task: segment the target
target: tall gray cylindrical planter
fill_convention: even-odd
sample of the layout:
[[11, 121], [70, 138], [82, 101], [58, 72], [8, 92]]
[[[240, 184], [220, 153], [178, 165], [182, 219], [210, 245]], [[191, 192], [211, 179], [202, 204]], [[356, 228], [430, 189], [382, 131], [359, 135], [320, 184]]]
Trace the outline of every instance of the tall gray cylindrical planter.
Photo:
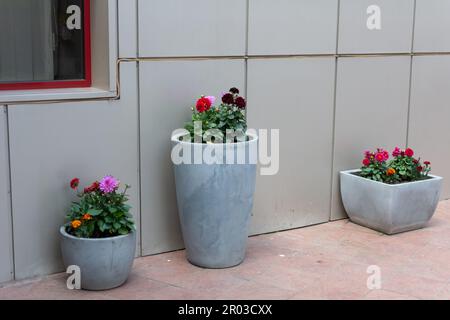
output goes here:
[[[174, 170], [179, 216], [188, 259], [192, 264], [206, 268], [226, 268], [236, 266], [243, 262], [245, 256], [255, 188], [257, 143], [258, 139], [256, 135], [249, 135], [249, 141], [240, 143], [208, 145], [179, 141], [179, 135], [174, 135], [172, 139], [173, 147], [179, 147], [180, 154], [184, 155], [186, 159], [190, 159], [190, 163], [174, 164]], [[194, 162], [195, 153], [208, 153], [208, 148], [215, 148], [216, 158], [223, 164], [211, 164]], [[238, 154], [245, 156], [238, 163]], [[228, 164], [232, 159], [234, 164]], [[189, 153], [186, 157], [185, 151]], [[227, 153], [229, 158], [227, 163]]]
[[438, 204], [443, 180], [441, 177], [430, 175], [428, 179], [413, 182], [397, 184], [392, 185], [364, 178], [358, 175], [361, 170], [350, 170], [340, 172], [340, 185], [343, 204], [348, 215], [351, 221], [366, 227], [388, 234], [394, 234], [417, 229], [425, 227], [434, 214]]
[[81, 285], [82, 289], [97, 291], [98, 290], [106, 290], [118, 287], [125, 283], [130, 273], [135, 255], [136, 241], [136, 231], [127, 235], [100, 239], [94, 239], [78, 238], [71, 235], [66, 232], [65, 227], [60, 228], [61, 247], [63, 259], [66, 268], [73, 265], [78, 266], [81, 272]]

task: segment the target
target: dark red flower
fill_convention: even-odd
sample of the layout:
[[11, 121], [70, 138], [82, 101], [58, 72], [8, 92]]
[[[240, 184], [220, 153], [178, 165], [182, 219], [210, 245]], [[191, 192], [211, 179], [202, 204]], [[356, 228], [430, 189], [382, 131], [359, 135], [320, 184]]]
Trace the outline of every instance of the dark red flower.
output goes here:
[[234, 99], [233, 94], [229, 93], [225, 94], [222, 98], [222, 102], [225, 104], [234, 104]]
[[245, 99], [241, 97], [237, 97], [235, 101], [236, 106], [241, 109], [245, 109], [247, 104]]
[[413, 159], [413, 163], [416, 164], [420, 163], [419, 162], [417, 159]]
[[211, 108], [211, 101], [205, 97], [201, 97], [197, 102], [196, 107], [197, 111], [201, 113], [207, 111]]
[[421, 172], [423, 171], [423, 167], [422, 166], [418, 166], [417, 169], [420, 173]]
[[426, 161], [423, 163], [427, 166], [430, 166], [431, 164], [431, 162], [430, 161]]
[[414, 155], [414, 151], [412, 149], [408, 148], [405, 150], [405, 155], [408, 157], [413, 157]]
[[232, 88], [228, 91], [234, 94], [239, 94], [240, 92], [238, 88], [234, 87]]
[[97, 191], [99, 189], [99, 185], [100, 185], [98, 181], [95, 182], [90, 186], [84, 189], [84, 193], [91, 193]]
[[370, 165], [371, 161], [367, 158], [366, 157], [363, 161], [363, 165], [367, 167], [368, 166]]
[[80, 182], [79, 178], [76, 178], [72, 179], [70, 183], [70, 187], [75, 190], [78, 188]]

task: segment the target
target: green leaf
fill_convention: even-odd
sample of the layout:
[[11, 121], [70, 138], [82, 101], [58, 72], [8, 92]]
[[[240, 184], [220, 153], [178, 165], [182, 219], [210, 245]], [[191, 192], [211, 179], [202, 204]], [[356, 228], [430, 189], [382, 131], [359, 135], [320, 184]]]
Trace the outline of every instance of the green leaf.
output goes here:
[[87, 210], [90, 215], [94, 217], [99, 215], [104, 211], [102, 210], [94, 209], [91, 209]]
[[98, 219], [97, 224], [101, 232], [104, 232], [106, 229], [104, 221], [100, 220], [99, 221]]
[[117, 212], [117, 208], [113, 206], [109, 206], [108, 209], [111, 213], [113, 213]]

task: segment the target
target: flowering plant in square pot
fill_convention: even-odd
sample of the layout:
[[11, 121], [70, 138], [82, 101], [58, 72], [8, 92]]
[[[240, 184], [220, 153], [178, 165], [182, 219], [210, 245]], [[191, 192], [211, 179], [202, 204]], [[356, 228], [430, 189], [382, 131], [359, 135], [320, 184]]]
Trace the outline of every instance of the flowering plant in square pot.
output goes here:
[[365, 151], [362, 166], [359, 170], [344, 171], [340, 173], [341, 194], [344, 207], [350, 219], [354, 222], [387, 234], [393, 234], [423, 228], [433, 216], [439, 200], [442, 184], [442, 178], [430, 174], [431, 168], [431, 163], [415, 157], [414, 151], [410, 148], [403, 150], [397, 147], [392, 151], [392, 159], [386, 150], [379, 148], [375, 151]]
[[79, 186], [80, 180], [76, 177], [70, 182], [70, 186], [77, 194], [79, 200], [72, 203], [67, 219], [67, 223], [60, 228], [62, 256], [65, 266], [79, 266], [81, 273], [81, 288], [89, 290], [104, 290], [114, 288], [123, 284], [127, 279], [131, 269], [135, 253], [136, 239], [135, 224], [130, 211], [131, 207], [127, 204], [128, 200], [127, 190], [131, 187], [127, 185], [120, 191], [120, 182], [112, 176], [105, 176], [102, 180], [94, 182], [80, 191]]
[[217, 98], [210, 96], [201, 96], [195, 104], [191, 121], [185, 125], [184, 130], [176, 130], [172, 136], [172, 153], [179, 217], [188, 259], [192, 264], [206, 268], [225, 268], [237, 265], [244, 261], [255, 187], [256, 173], [256, 154], [258, 137], [247, 130], [245, 113], [247, 104], [237, 88], [232, 88], [222, 96], [219, 103], [215, 105]]

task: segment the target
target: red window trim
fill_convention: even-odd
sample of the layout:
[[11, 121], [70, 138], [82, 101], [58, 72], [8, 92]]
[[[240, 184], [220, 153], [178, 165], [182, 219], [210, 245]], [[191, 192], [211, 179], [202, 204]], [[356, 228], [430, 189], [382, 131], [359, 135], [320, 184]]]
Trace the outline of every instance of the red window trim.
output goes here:
[[91, 34], [90, 11], [90, 0], [84, 0], [84, 13], [83, 17], [84, 23], [84, 47], [85, 69], [85, 79], [75, 80], [62, 80], [39, 82], [28, 82], [8, 83], [0, 84], [0, 90], [18, 90], [41, 89], [70, 88], [75, 88], [90, 87], [92, 84], [91, 57]]

